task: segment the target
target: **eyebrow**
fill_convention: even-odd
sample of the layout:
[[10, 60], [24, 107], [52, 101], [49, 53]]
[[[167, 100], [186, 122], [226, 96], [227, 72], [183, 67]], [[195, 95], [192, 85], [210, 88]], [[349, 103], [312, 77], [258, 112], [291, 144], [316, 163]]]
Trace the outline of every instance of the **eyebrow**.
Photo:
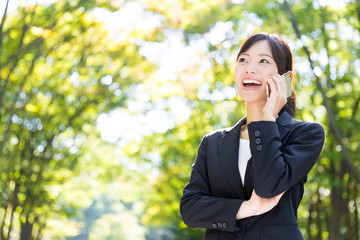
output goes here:
[[261, 54], [258, 56], [266, 56], [272, 59], [274, 59], [271, 55], [265, 54]]
[[[267, 54], [260, 54], [257, 56], [265, 56], [270, 58], [274, 60], [274, 59], [271, 55]], [[243, 53], [238, 56], [244, 55], [249, 56], [250, 56], [248, 53]]]

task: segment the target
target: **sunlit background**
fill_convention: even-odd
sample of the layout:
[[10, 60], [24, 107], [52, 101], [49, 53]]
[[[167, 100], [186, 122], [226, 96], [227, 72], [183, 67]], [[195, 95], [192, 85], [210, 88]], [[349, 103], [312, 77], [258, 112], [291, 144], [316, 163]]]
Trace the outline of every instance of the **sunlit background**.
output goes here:
[[356, 0], [251, 0], [128, 0], [11, 0], [0, 3], [0, 122], [0, 239], [64, 239], [79, 240], [88, 239], [153, 240], [202, 239], [203, 229], [189, 229], [182, 221], [179, 212], [179, 202], [184, 186], [188, 181], [199, 143], [204, 135], [214, 130], [234, 125], [245, 113], [243, 103], [237, 94], [233, 79], [235, 58], [242, 41], [252, 33], [265, 32], [279, 33], [293, 49], [297, 77], [294, 86], [297, 96], [297, 116], [298, 120], [317, 121], [325, 126], [327, 137], [323, 153], [309, 176], [303, 201], [299, 209], [299, 224], [306, 239], [359, 239], [360, 176], [359, 141], [360, 65], [360, 2]]

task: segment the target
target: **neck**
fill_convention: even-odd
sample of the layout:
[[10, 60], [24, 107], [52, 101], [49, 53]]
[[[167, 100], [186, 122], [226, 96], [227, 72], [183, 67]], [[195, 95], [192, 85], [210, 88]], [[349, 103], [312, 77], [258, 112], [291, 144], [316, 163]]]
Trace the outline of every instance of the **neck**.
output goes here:
[[256, 102], [252, 103], [246, 103], [247, 117], [247, 124], [248, 124], [254, 121], [260, 121], [262, 118], [262, 112], [263, 108], [266, 103], [267, 102]]

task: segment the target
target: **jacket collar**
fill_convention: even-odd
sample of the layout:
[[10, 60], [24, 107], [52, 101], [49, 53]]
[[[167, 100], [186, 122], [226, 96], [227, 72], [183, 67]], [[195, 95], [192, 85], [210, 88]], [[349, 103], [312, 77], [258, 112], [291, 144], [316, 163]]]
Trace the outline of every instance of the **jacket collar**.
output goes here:
[[[281, 112], [276, 120], [276, 123], [285, 127], [286, 126], [295, 122], [295, 120], [288, 112], [284, 111], [282, 112]], [[234, 126], [227, 128], [225, 128], [225, 131], [228, 132], [240, 130], [241, 126], [246, 123], [247, 117], [245, 116], [237, 122]], [[240, 135], [240, 132], [239, 133]]]
[[240, 135], [240, 129], [242, 125], [246, 124], [247, 117], [246, 116], [244, 117], [237, 122], [234, 126], [227, 128], [225, 128], [225, 132], [229, 132], [236, 131], [238, 130]]
[[288, 112], [284, 111], [283, 111], [279, 116], [276, 121], [278, 124], [279, 126], [279, 124], [283, 126], [286, 126], [295, 122], [295, 120]]
[[[220, 163], [222, 171], [228, 182], [229, 186], [231, 186], [233, 190], [236, 194], [238, 198], [243, 198], [246, 196], [244, 187], [242, 184], [238, 168], [238, 157], [239, 151], [240, 133], [240, 129], [242, 125], [246, 123], [246, 117], [243, 117], [240, 121], [230, 128], [225, 129], [219, 142]], [[280, 113], [276, 121], [279, 131], [280, 135], [282, 139], [289, 131], [287, 126], [294, 122], [294, 118], [285, 111]], [[251, 164], [251, 161], [248, 162]], [[245, 173], [248, 174], [248, 171]]]

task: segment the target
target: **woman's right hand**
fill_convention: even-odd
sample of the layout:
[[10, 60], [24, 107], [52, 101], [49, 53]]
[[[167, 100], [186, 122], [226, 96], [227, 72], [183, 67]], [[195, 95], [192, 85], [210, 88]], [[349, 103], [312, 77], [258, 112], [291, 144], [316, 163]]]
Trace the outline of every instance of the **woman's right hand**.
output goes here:
[[237, 220], [242, 219], [248, 217], [260, 215], [269, 211], [273, 209], [279, 202], [285, 191], [278, 195], [272, 198], [264, 198], [260, 197], [256, 194], [254, 190], [253, 191], [251, 197], [248, 201], [244, 201], [241, 205], [237, 213], [236, 218]]
[[280, 111], [285, 105], [287, 103], [287, 99], [286, 95], [287, 93], [287, 89], [285, 79], [285, 77], [278, 74], [274, 74], [269, 77], [269, 78], [267, 82], [271, 91], [270, 97], [268, 98], [266, 103], [262, 111], [262, 120], [269, 121], [276, 121], [277, 116]]

